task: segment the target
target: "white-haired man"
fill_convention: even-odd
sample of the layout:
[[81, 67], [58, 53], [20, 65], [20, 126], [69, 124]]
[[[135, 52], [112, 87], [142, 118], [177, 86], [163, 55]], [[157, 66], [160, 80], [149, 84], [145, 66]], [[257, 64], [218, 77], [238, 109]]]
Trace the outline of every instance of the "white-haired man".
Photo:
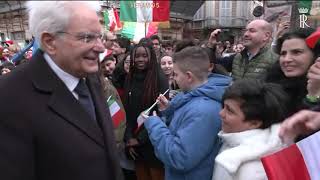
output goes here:
[[0, 179], [21, 180], [31, 180], [35, 179], [48, 180], [115, 180], [123, 179], [116, 155], [111, 118], [102, 94], [100, 83], [96, 74], [98, 70], [98, 54], [104, 51], [101, 32], [101, 26], [96, 12], [100, 9], [98, 2], [78, 2], [34, 1], [27, 4], [29, 11], [29, 23], [31, 31], [40, 44], [40, 48], [30, 62], [13, 73], [0, 79], [0, 112], [1, 116], [0, 121]]

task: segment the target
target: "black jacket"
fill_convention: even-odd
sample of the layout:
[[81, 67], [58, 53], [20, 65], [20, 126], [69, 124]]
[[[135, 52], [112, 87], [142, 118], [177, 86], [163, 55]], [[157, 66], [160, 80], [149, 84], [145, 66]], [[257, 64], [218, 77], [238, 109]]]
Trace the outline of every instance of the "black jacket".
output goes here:
[[[135, 132], [137, 125], [137, 118], [142, 111], [146, 110], [146, 106], [142, 104], [142, 100], [144, 95], [144, 81], [146, 76], [146, 72], [138, 72], [133, 75], [130, 84], [131, 84], [130, 88], [127, 83], [125, 84], [126, 96], [126, 100], [124, 104], [126, 112], [127, 122], [127, 126], [125, 134], [125, 141], [129, 140], [130, 138], [134, 138], [138, 139], [140, 145], [135, 148], [139, 155], [138, 160], [147, 163], [150, 167], [154, 166], [158, 167], [162, 165], [159, 160], [155, 157], [153, 147], [149, 139], [148, 134], [146, 130], [143, 125], [139, 131]], [[165, 92], [169, 88], [168, 81], [164, 75], [160, 73], [159, 78], [158, 84], [159, 90], [159, 94]], [[155, 98], [154, 100], [151, 104], [157, 100]], [[161, 72], [160, 69], [158, 72]]]
[[307, 91], [307, 79], [305, 75], [300, 77], [290, 78], [286, 77], [282, 71], [280, 67], [279, 62], [276, 62], [262, 77], [266, 82], [275, 83], [281, 85], [285, 91], [289, 96], [290, 100], [289, 104], [287, 106], [289, 111], [287, 117], [288, 117], [302, 109], [308, 109], [304, 103], [304, 99], [308, 92]]
[[1, 116], [0, 121], [0, 179], [13, 180], [33, 180], [37, 179], [42, 180], [107, 180], [105, 179], [115, 180], [122, 179], [121, 171], [116, 154], [112, 123], [110, 115], [105, 104], [98, 76], [94, 75], [88, 76], [86, 81], [91, 93], [92, 98], [95, 106], [97, 123], [88, 115], [73, 95], [48, 65], [43, 57], [43, 52], [39, 50], [30, 62], [17, 68], [13, 73], [0, 77], [0, 112]]

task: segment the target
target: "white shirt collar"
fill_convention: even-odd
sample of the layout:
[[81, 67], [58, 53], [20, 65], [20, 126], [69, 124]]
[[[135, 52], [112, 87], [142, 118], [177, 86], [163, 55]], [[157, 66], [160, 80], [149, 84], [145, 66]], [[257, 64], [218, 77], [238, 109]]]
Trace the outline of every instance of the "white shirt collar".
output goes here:
[[73, 92], [79, 81], [79, 78], [76, 77], [66, 72], [59, 67], [52, 59], [47, 53], [44, 53], [44, 58], [50, 67], [55, 73], [64, 83], [66, 85], [70, 92]]

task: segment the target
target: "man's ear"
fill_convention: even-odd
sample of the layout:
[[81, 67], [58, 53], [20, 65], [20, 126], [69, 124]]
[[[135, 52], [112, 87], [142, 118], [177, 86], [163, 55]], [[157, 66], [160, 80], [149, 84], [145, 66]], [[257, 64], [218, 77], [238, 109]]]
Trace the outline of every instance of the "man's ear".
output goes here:
[[272, 37], [272, 33], [268, 31], [266, 32], [265, 33], [265, 42], [271, 41], [270, 40]]
[[188, 82], [192, 83], [194, 79], [194, 76], [192, 72], [190, 71], [186, 71], [186, 73], [185, 73], [187, 77]]
[[251, 126], [253, 129], [257, 129], [261, 127], [262, 125], [262, 121], [256, 120], [251, 120]]
[[54, 36], [51, 34], [47, 32], [46, 32], [42, 33], [42, 34], [40, 38], [41, 43], [42, 41], [42, 47], [44, 50], [46, 52], [51, 55], [57, 54], [56, 53], [56, 45], [57, 45], [55, 36]]
[[212, 72], [215, 66], [214, 63], [210, 63], [210, 65], [208, 71], [211, 72]]

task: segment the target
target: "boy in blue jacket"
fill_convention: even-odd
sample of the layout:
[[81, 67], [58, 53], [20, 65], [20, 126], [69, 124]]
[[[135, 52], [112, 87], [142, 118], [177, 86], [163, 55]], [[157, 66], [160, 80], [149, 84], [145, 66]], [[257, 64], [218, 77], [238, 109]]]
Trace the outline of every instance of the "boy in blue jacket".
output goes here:
[[174, 78], [182, 91], [169, 102], [162, 94], [158, 98], [158, 104], [162, 117], [158, 117], [155, 113], [149, 117], [145, 116], [146, 120], [144, 124], [147, 130], [156, 155], [165, 164], [165, 180], [211, 180], [214, 162], [215, 157], [219, 151], [220, 145], [217, 134], [220, 130], [221, 126], [221, 121], [219, 115], [221, 108], [221, 101], [225, 88], [229, 85], [231, 78], [223, 75], [213, 74], [208, 75], [210, 62], [207, 54], [201, 47], [188, 47], [173, 55], [174, 67]]

